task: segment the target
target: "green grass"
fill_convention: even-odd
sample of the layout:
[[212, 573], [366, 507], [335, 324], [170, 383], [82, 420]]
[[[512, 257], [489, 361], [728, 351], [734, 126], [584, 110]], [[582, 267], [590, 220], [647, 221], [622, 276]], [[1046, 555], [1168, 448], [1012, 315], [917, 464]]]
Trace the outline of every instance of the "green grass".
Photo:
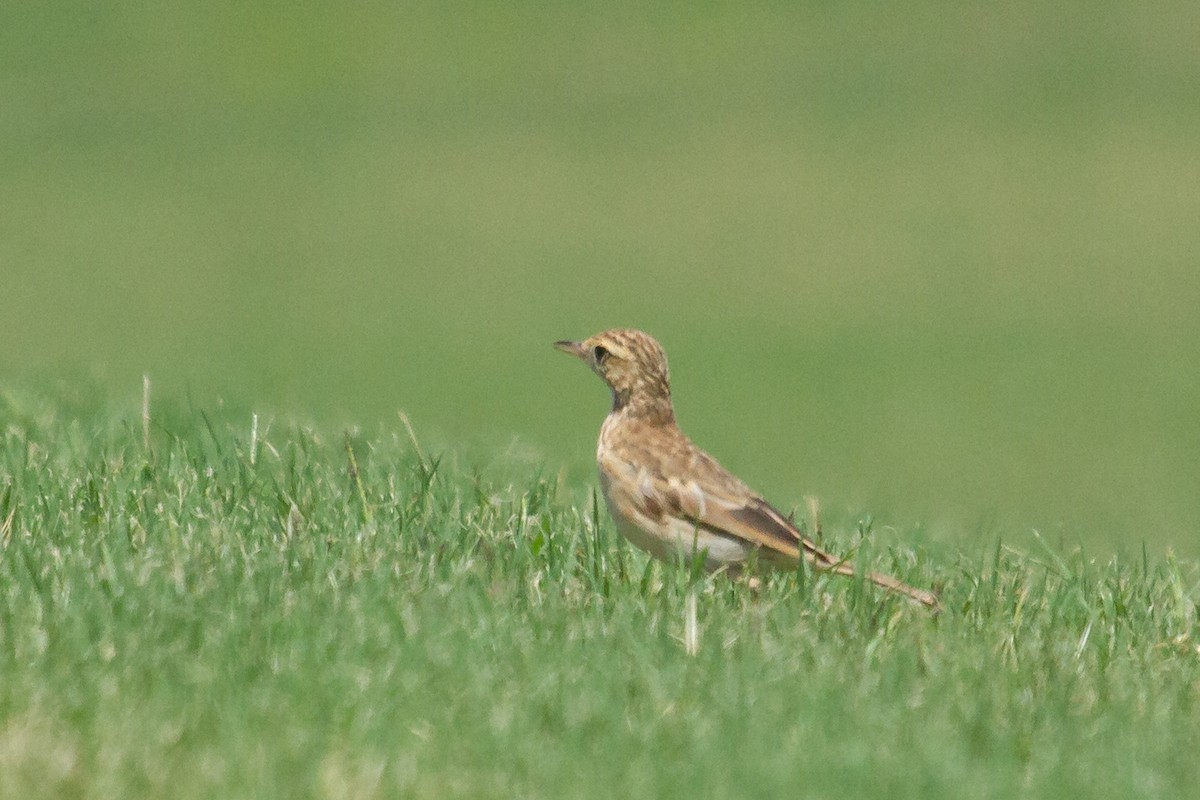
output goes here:
[[[1200, 506], [1200, 253], [1196, 3], [1092, 3], [703, 5], [341, 3], [185, 5], [158, 0], [8, 4], [0, 13], [0, 791], [10, 797], [467, 796], [1188, 796], [1198, 783], [1196, 618]], [[680, 643], [689, 575], [652, 566], [621, 542], [594, 507], [592, 445], [607, 399], [595, 379], [551, 350], [548, 343], [627, 323], [652, 331], [670, 352], [679, 418], [696, 441], [785, 508], [811, 493], [825, 502], [830, 547], [944, 592], [948, 610], [937, 620], [849, 581], [782, 575], [757, 596], [720, 580], [699, 585], [700, 652], [689, 658]], [[155, 379], [154, 425], [147, 445], [133, 403], [143, 373]], [[414, 420], [425, 454], [411, 446], [396, 409]], [[260, 444], [250, 452], [252, 412], [260, 412]]]
[[[589, 484], [564, 478], [557, 465], [496, 456], [487, 464], [415, 444], [399, 424], [348, 432], [262, 419], [253, 447], [249, 413], [157, 401], [147, 444], [137, 408], [78, 390], [10, 391], [0, 394], [0, 797], [754, 797], [1190, 797], [1200, 779], [1200, 643], [1198, 565], [1136, 551], [1100, 559], [1038, 543], [1026, 553], [994, 540], [962, 553], [928, 542], [922, 530], [893, 529], [853, 514], [827, 520], [829, 544], [918, 584], [942, 586], [945, 609], [939, 618], [853, 581], [805, 573], [775, 576], [758, 595], [723, 579], [693, 581], [685, 570], [653, 566], [616, 537]], [[685, 599], [693, 584], [698, 594], [699, 650], [689, 657], [682, 646]]]

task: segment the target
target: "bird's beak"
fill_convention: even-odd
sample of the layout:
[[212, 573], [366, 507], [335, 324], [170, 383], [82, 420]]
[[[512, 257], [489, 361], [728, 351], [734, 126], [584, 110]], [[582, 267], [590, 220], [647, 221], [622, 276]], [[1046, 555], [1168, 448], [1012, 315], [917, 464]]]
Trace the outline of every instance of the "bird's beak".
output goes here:
[[581, 342], [566, 340], [554, 342], [554, 347], [559, 350], [574, 356], [583, 360], [586, 356], [586, 350]]

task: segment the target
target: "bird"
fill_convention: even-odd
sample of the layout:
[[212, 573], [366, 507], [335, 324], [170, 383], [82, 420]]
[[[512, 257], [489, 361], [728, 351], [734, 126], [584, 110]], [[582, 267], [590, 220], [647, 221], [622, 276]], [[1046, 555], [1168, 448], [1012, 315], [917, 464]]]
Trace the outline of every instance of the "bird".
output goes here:
[[613, 328], [579, 341], [555, 341], [554, 347], [581, 360], [609, 386], [613, 404], [600, 429], [596, 454], [601, 490], [618, 531], [634, 545], [663, 561], [689, 561], [702, 557], [705, 571], [739, 574], [752, 562], [776, 569], [795, 569], [804, 558], [813, 568], [847, 576], [857, 576], [936, 611], [940, 608], [937, 595], [876, 571], [859, 572], [853, 563], [830, 554], [809, 539], [785, 516], [691, 441], [676, 424], [666, 354], [658, 341], [648, 334], [632, 328]]

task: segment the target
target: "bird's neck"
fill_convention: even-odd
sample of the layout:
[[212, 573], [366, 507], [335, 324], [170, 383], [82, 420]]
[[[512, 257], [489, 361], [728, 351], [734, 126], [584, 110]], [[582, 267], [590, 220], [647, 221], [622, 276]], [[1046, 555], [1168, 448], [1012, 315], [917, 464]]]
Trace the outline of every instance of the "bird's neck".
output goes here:
[[671, 425], [675, 423], [675, 416], [671, 399], [669, 393], [650, 394], [633, 391], [618, 392], [615, 388], [612, 393], [613, 401], [611, 416], [621, 419], [637, 420], [644, 423], [662, 425]]

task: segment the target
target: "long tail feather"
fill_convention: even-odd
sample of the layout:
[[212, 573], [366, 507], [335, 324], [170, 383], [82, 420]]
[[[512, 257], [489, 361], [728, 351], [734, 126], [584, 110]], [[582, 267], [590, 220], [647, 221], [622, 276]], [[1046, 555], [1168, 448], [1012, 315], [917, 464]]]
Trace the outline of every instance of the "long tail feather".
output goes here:
[[[867, 572], [863, 577], [881, 588], [905, 595], [911, 599], [935, 611], [940, 610], [940, 601], [935, 593], [909, 585], [892, 576], [876, 572]], [[847, 562], [825, 563], [817, 560], [813, 562], [818, 568], [823, 567], [841, 575], [854, 576], [859, 574], [852, 563]]]

